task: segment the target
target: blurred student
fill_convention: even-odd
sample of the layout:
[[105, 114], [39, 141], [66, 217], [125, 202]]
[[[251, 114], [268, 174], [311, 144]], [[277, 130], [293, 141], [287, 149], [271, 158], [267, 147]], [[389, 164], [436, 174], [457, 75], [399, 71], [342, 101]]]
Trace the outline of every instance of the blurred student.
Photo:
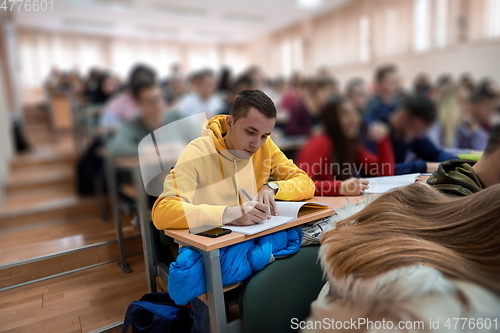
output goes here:
[[[393, 150], [396, 164], [394, 174], [398, 175], [410, 173], [423, 173], [435, 171], [439, 162], [456, 159], [456, 156], [452, 155], [437, 147], [426, 137], [426, 133], [437, 117], [436, 108], [432, 101], [425, 97], [421, 96], [409, 96], [404, 99], [401, 108], [394, 112], [392, 114], [388, 120]], [[407, 161], [411, 151], [419, 160]]]
[[231, 88], [226, 95], [219, 111], [219, 114], [224, 115], [230, 115], [230, 110], [235, 99], [238, 93], [244, 90], [254, 89], [254, 83], [250, 76], [245, 75], [238, 78], [234, 83]]
[[430, 97], [430, 96], [432, 92], [432, 86], [430, 78], [427, 73], [421, 73], [416, 76], [416, 77], [413, 84], [413, 90], [414, 94], [421, 95], [428, 97]]
[[95, 90], [88, 96], [89, 103], [103, 105], [117, 92], [118, 88], [118, 82], [112, 74], [108, 72], [103, 72], [100, 76], [97, 81], [97, 85]]
[[222, 93], [226, 93], [230, 91], [232, 87], [232, 76], [231, 69], [228, 67], [224, 67], [221, 69], [221, 73], [217, 85], [217, 91]]
[[300, 168], [307, 172], [316, 185], [315, 195], [358, 195], [368, 188], [368, 181], [356, 178], [360, 176], [388, 176], [394, 173], [394, 157], [390, 139], [386, 126], [379, 123], [372, 124], [369, 131], [370, 138], [377, 143], [378, 157], [372, 154], [360, 143], [360, 131], [362, 123], [361, 115], [355, 108], [351, 101], [337, 97], [328, 101], [321, 111], [321, 116], [324, 132], [313, 137], [307, 142], [298, 155], [297, 164]]
[[182, 97], [186, 92], [186, 88], [184, 83], [184, 79], [180, 76], [176, 76], [169, 79], [164, 90], [164, 98], [167, 104], [170, 108], [175, 109]]
[[156, 78], [156, 74], [154, 70], [145, 65], [136, 65], [131, 71], [129, 77], [127, 89], [123, 92], [113, 97], [109, 101], [104, 107], [104, 111], [100, 121], [101, 128], [116, 129], [116, 127], [125, 121], [135, 118], [139, 113], [139, 109], [135, 101], [131, 91], [133, 86], [138, 82], [143, 81], [155, 82]]
[[465, 101], [467, 98], [467, 92], [464, 88], [452, 83], [448, 83], [440, 89], [436, 98], [437, 110], [437, 120], [432, 126], [428, 133], [428, 137], [437, 147], [441, 147], [445, 149], [453, 149], [457, 147], [456, 139], [458, 126], [460, 123], [460, 119], [465, 111], [466, 106]]
[[288, 112], [299, 100], [299, 95], [298, 91], [301, 85], [301, 80], [300, 74], [295, 72], [291, 76], [282, 95], [280, 102], [280, 107]]
[[468, 73], [464, 73], [460, 76], [459, 81], [460, 86], [464, 88], [471, 94], [475, 91], [475, 83], [473, 77]]
[[191, 82], [193, 91], [182, 97], [178, 105], [177, 109], [182, 116], [186, 117], [203, 112], [206, 112], [208, 118], [216, 115], [222, 104], [220, 97], [215, 94], [216, 90], [216, 81], [213, 72], [209, 70], [204, 70], [194, 74]]
[[[131, 90], [131, 95], [139, 110], [139, 114], [134, 118], [123, 123], [118, 127], [114, 136], [108, 144], [108, 150], [110, 155], [114, 157], [131, 156], [138, 156], [138, 146], [142, 139], [152, 132], [169, 123], [182, 118], [174, 111], [166, 112], [166, 108], [162, 97], [160, 88], [158, 84], [147, 79], [135, 82]], [[198, 128], [193, 128], [189, 131], [194, 131], [196, 136], [202, 130]]]
[[478, 150], [482, 151], [485, 149], [488, 137], [492, 124], [498, 102], [499, 96], [493, 91], [485, 89], [478, 89], [470, 98], [469, 111], [458, 128], [457, 133], [457, 144], [458, 148]]
[[365, 114], [367, 106], [367, 96], [366, 85], [363, 79], [359, 78], [354, 78], [349, 80], [346, 87], [346, 94], [345, 92], [346, 97], [353, 105], [356, 110], [361, 114]]
[[492, 130], [485, 150], [479, 161], [454, 160], [445, 162], [439, 165], [438, 169], [428, 178], [427, 183], [434, 186], [439, 190], [444, 193], [455, 196], [464, 196], [473, 194], [493, 185], [500, 183], [500, 125], [496, 125]]
[[394, 65], [387, 65], [377, 68], [375, 76], [375, 94], [368, 102], [367, 108], [366, 121], [368, 124], [374, 121], [388, 122], [391, 115], [393, 113], [401, 106], [401, 100], [398, 94], [399, 94], [400, 84], [397, 69]]
[[303, 83], [303, 87], [300, 92], [299, 99], [290, 110], [289, 115], [289, 120], [286, 129], [286, 134], [289, 136], [308, 136], [312, 134], [313, 130], [317, 128], [320, 122], [320, 111], [330, 97], [336, 93], [336, 83], [330, 78], [315, 78], [304, 82]]

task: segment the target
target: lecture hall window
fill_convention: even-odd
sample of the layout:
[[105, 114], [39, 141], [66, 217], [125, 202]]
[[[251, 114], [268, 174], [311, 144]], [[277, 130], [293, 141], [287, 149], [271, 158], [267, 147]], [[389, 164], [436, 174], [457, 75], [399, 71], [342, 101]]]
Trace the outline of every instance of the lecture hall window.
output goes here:
[[416, 53], [427, 51], [430, 47], [430, 35], [429, 31], [430, 19], [430, 0], [414, 0], [414, 29], [413, 48]]
[[366, 63], [370, 61], [370, 19], [367, 14], [360, 17], [359, 22], [359, 59], [361, 63]]
[[435, 13], [434, 17], [435, 27], [435, 39], [434, 41], [436, 48], [441, 48], [445, 47], [448, 43], [448, 7], [449, 5], [448, 0], [435, 0]]
[[495, 38], [500, 37], [500, 0], [487, 0], [484, 7], [485, 11], [485, 36], [488, 38]]

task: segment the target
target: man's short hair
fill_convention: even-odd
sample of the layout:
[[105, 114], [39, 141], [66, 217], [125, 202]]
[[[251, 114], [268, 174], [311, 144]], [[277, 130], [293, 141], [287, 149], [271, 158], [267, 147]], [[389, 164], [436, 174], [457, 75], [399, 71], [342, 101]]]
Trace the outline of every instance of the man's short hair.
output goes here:
[[148, 79], [142, 79], [144, 80], [139, 80], [133, 83], [131, 90], [132, 97], [137, 101], [140, 97], [140, 94], [145, 90], [150, 89], [156, 87], [156, 83], [155, 82]]
[[148, 81], [155, 82], [156, 80], [156, 71], [147, 65], [143, 64], [136, 64], [132, 69], [129, 76], [128, 83], [130, 90], [133, 86], [140, 81]]
[[471, 103], [480, 103], [486, 101], [494, 100], [499, 97], [496, 93], [484, 87], [480, 87], [471, 95], [470, 100]]
[[246, 117], [251, 107], [255, 108], [261, 113], [269, 119], [276, 118], [276, 108], [274, 103], [265, 93], [260, 90], [244, 90], [238, 93], [232, 105], [229, 114], [234, 117], [234, 121], [237, 121], [238, 119]]
[[376, 71], [375, 76], [376, 82], [380, 82], [389, 74], [397, 71], [397, 67], [394, 65], [385, 65], [377, 68]]
[[352, 91], [355, 87], [364, 85], [364, 81], [362, 78], [356, 77], [349, 80], [346, 85], [346, 94], [348, 94], [352, 92]]
[[245, 89], [241, 89], [242, 87], [246, 87], [246, 89], [247, 89], [251, 89], [254, 85], [254, 81], [251, 77], [247, 75], [242, 75], [244, 76], [241, 76], [234, 82], [232, 86], [232, 90], [236, 93], [237, 93]]
[[490, 133], [486, 147], [484, 151], [484, 155], [487, 156], [492, 154], [499, 149], [500, 149], [500, 124], [496, 125], [495, 125]]
[[313, 95], [317, 93], [322, 89], [332, 87], [336, 87], [338, 83], [335, 78], [331, 77], [319, 77], [317, 78], [313, 78], [307, 81], [307, 89], [309, 93]]
[[403, 104], [403, 109], [409, 114], [414, 117], [423, 121], [427, 124], [432, 124], [436, 120], [437, 116], [437, 112], [435, 104], [428, 98], [424, 96], [420, 95], [411, 95], [404, 98]]

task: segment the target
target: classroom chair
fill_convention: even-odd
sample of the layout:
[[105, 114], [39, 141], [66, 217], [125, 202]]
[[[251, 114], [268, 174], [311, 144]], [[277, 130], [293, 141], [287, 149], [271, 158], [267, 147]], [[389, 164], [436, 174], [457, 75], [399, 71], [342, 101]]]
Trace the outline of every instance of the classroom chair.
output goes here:
[[320, 264], [318, 260], [318, 254], [319, 246], [308, 246], [302, 248], [296, 253], [288, 257], [280, 259], [269, 265], [249, 279], [242, 293], [241, 309], [243, 332], [248, 333], [256, 332], [263, 333], [271, 332], [276, 333], [292, 332], [291, 323], [292, 318], [296, 318], [300, 321], [306, 319], [310, 312], [310, 305], [317, 297], [325, 282]]

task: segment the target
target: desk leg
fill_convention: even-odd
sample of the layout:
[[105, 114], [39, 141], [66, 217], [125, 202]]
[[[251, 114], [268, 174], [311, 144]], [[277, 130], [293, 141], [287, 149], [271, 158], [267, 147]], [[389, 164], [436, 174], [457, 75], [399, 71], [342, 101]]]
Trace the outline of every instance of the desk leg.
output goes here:
[[225, 310], [225, 303], [224, 299], [222, 281], [220, 261], [220, 254], [218, 249], [207, 252], [199, 250], [203, 257], [204, 266], [207, 290], [209, 314], [210, 318], [210, 328], [212, 333], [227, 333], [227, 322]]
[[138, 212], [140, 224], [144, 258], [145, 264], [145, 271], [147, 279], [147, 283], [149, 292], [157, 292], [156, 279], [156, 269], [153, 250], [154, 250], [152, 235], [151, 220], [151, 213], [147, 198], [148, 198], [143, 186], [140, 166], [134, 169], [134, 182], [137, 190], [138, 198]]
[[110, 158], [107, 158], [105, 163], [106, 163], [107, 176], [108, 186], [108, 190], [111, 196], [111, 201], [113, 212], [116, 232], [120, 255], [120, 260], [118, 264], [124, 273], [129, 273], [133, 272], [129, 265], [128, 265], [126, 256], [122, 226], [122, 224], [119, 207], [118, 206], [118, 195], [115, 176], [114, 167]]

